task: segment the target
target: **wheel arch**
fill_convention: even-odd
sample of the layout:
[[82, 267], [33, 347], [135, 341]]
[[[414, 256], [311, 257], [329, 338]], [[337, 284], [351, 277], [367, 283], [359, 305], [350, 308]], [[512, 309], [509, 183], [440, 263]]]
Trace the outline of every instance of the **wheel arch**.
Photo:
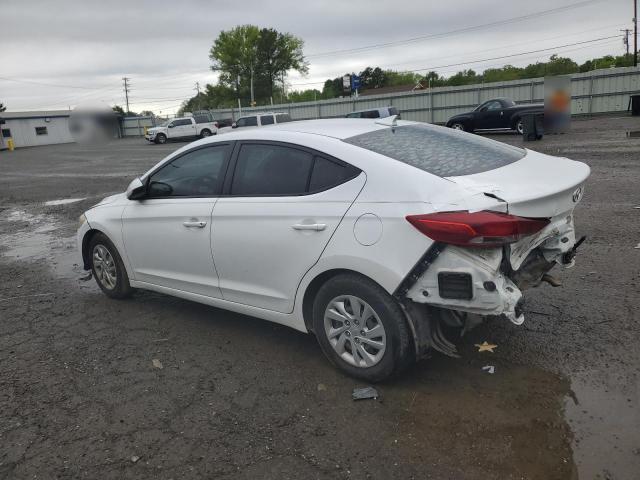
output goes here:
[[319, 273], [308, 284], [304, 292], [302, 300], [302, 315], [305, 326], [309, 332], [314, 333], [313, 328], [313, 303], [320, 288], [334, 277], [343, 274], [354, 274], [367, 279], [375, 283], [385, 290], [388, 290], [386, 288], [374, 279], [367, 275], [355, 270], [347, 268], [333, 268]]
[[91, 268], [89, 246], [92, 239], [96, 234], [101, 233], [105, 235], [101, 230], [95, 229], [92, 228], [85, 233], [82, 239], [82, 243], [81, 250], [82, 254], [83, 266], [84, 270], [88, 270]]

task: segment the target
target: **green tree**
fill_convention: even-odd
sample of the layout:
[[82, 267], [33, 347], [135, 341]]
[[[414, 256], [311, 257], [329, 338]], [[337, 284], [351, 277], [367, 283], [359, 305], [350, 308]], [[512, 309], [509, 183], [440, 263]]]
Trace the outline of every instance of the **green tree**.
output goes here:
[[284, 77], [289, 70], [295, 70], [302, 74], [308, 73], [308, 63], [304, 57], [303, 50], [304, 42], [300, 38], [288, 33], [281, 33], [271, 28], [262, 28], [260, 32], [257, 43], [257, 61], [258, 75], [266, 81], [268, 96], [273, 97], [276, 81]]
[[237, 98], [245, 98], [249, 95], [251, 77], [253, 77], [254, 95], [257, 101], [266, 103], [274, 94], [278, 80], [283, 81], [287, 71], [293, 69], [305, 75], [308, 71], [308, 65], [303, 54], [303, 40], [288, 33], [282, 33], [270, 28], [260, 28], [253, 25], [243, 25], [220, 33], [210, 50], [209, 56], [212, 62], [212, 70], [220, 72], [220, 85], [235, 88]]
[[210, 50], [209, 58], [213, 63], [211, 69], [220, 72], [219, 83], [231, 87], [235, 87], [238, 97], [241, 97], [241, 88], [243, 80], [246, 85], [257, 63], [257, 44], [260, 33], [259, 27], [251, 25], [242, 25], [227, 31], [222, 31], [216, 39]]
[[323, 96], [322, 92], [316, 89], [307, 89], [309, 90], [297, 91], [293, 91], [289, 93], [287, 99], [291, 102], [300, 102], [313, 101], [323, 99]]
[[117, 105], [114, 105], [112, 108], [113, 111], [124, 116], [125, 114], [124, 110], [121, 106]]
[[6, 111], [6, 107], [1, 101], [0, 104], [0, 113]]

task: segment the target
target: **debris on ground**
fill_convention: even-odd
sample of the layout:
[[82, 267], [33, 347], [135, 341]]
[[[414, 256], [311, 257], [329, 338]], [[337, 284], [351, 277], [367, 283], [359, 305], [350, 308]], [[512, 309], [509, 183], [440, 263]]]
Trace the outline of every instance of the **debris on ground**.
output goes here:
[[79, 280], [84, 282], [88, 281], [92, 279], [92, 271], [90, 270], [86, 276], [83, 276], [79, 278]]
[[353, 400], [373, 399], [377, 399], [379, 395], [375, 388], [368, 386], [370, 387], [356, 388], [354, 389], [352, 395]]
[[319, 383], [317, 386], [317, 390], [320, 391], [326, 391], [327, 389], [326, 385], [322, 383]]
[[140, 457], [135, 455], [131, 457], [131, 462], [133, 463], [137, 463], [140, 459]]
[[152, 359], [152, 365], [156, 368], [161, 369], [164, 367], [159, 359]]
[[495, 366], [491, 365], [487, 365], [482, 367], [482, 370], [485, 371], [490, 374], [494, 374], [495, 370]]
[[494, 344], [490, 344], [486, 341], [485, 341], [481, 344], [476, 344], [474, 345], [478, 348], [478, 352], [488, 351], [494, 354], [493, 350], [498, 346]]

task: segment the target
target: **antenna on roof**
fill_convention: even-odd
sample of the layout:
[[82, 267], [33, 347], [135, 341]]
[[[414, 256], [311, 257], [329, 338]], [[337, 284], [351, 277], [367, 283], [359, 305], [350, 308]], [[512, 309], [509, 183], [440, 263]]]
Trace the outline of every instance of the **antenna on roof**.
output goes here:
[[385, 126], [390, 127], [393, 129], [398, 126], [397, 125], [397, 119], [398, 115], [391, 115], [391, 116], [376, 120], [375, 123], [376, 124]]

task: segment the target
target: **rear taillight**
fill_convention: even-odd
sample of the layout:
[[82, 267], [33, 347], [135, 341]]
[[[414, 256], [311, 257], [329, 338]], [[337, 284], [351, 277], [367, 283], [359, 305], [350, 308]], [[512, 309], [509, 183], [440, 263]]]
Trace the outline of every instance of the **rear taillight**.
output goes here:
[[219, 125], [217, 121], [214, 121], [213, 123], [215, 127], [215, 128], [219, 128]]
[[499, 212], [483, 211], [471, 213], [464, 211], [458, 212], [446, 212], [406, 216], [407, 220], [420, 231], [435, 241], [456, 245], [480, 247], [493, 247], [515, 242], [527, 236], [537, 233], [550, 223], [548, 219], [536, 219], [520, 217]]

